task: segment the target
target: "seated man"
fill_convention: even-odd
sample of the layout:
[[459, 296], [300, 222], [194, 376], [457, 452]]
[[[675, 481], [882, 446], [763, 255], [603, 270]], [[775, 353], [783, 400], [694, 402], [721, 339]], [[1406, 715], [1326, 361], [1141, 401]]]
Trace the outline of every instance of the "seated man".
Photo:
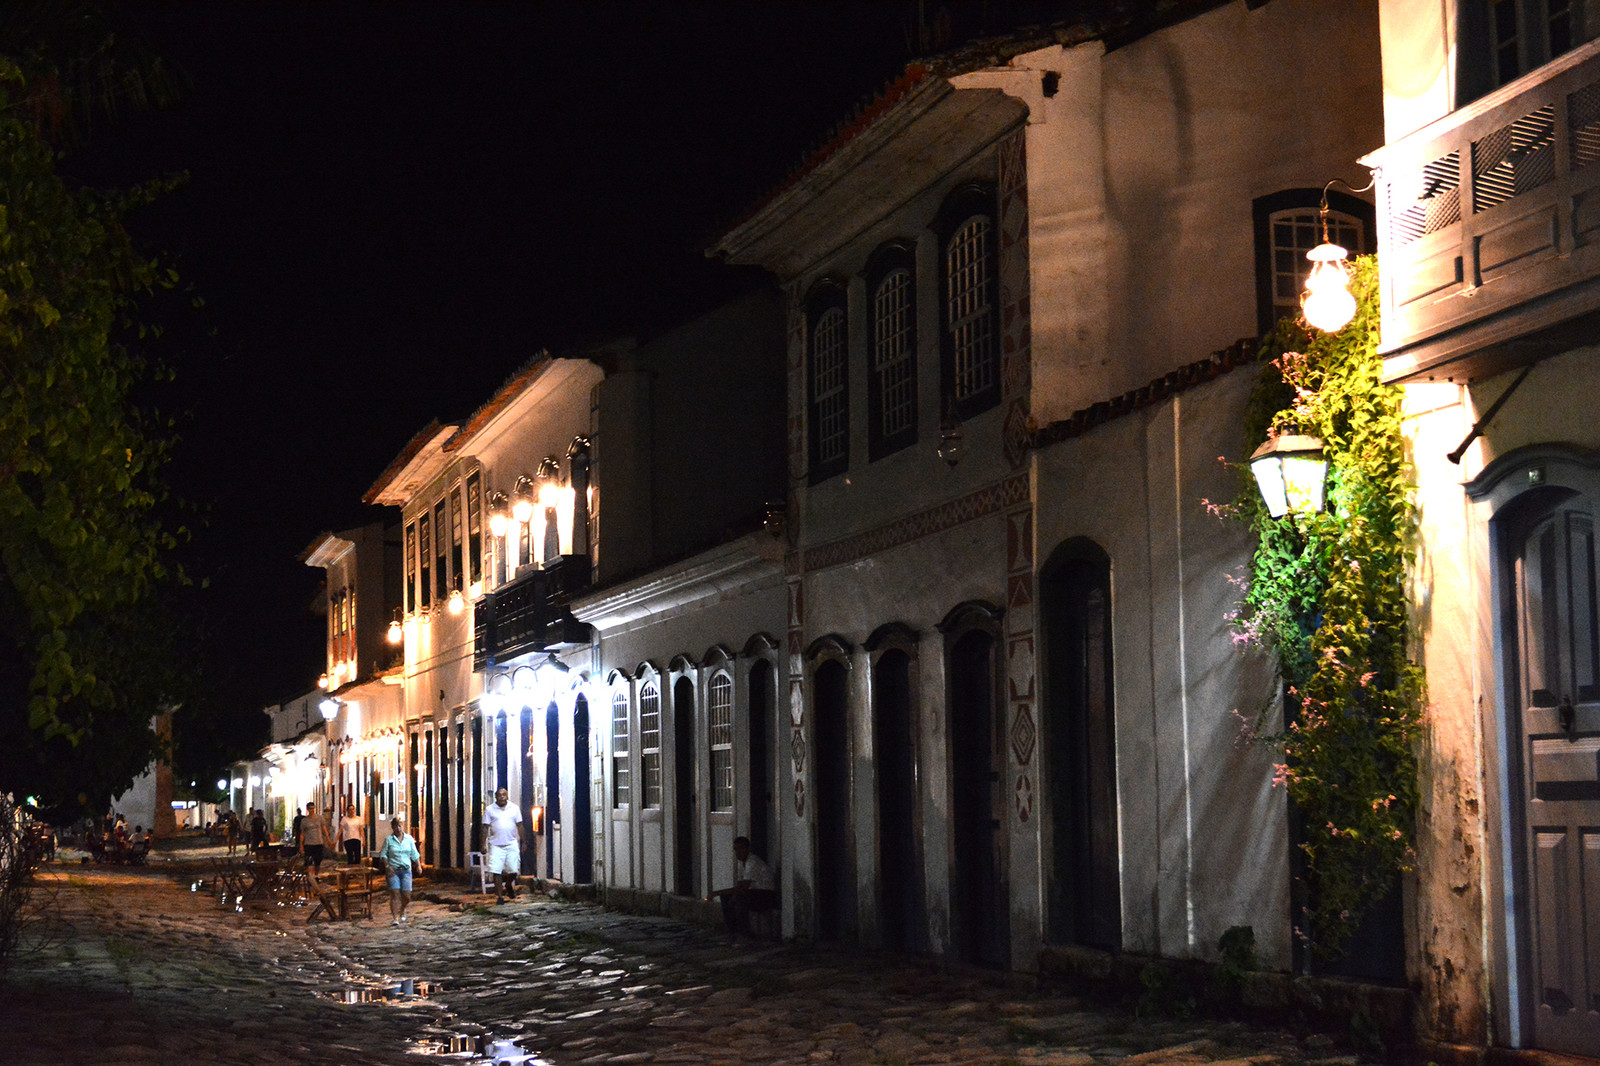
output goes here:
[[750, 934], [749, 914], [773, 911], [778, 904], [775, 880], [771, 869], [763, 859], [752, 854], [748, 838], [741, 836], [735, 839], [733, 844], [736, 861], [734, 886], [712, 893], [721, 900], [725, 924], [731, 941]]

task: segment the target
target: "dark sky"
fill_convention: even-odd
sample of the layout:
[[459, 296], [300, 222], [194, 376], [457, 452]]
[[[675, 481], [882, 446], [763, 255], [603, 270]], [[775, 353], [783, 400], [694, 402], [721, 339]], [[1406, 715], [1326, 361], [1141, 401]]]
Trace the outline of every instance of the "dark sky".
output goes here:
[[852, 109], [905, 66], [915, 26], [960, 21], [956, 36], [1072, 6], [1068, 3], [972, 3], [929, 17], [933, 3], [749, 0], [708, 3], [117, 2], [116, 14], [188, 80], [183, 99], [168, 110], [133, 115], [68, 156], [64, 170], [94, 185], [118, 187], [183, 170], [188, 182], [131, 221], [140, 248], [171, 261], [205, 306], [167, 297], [148, 310], [167, 330], [156, 351], [178, 374], [156, 401], [180, 420], [181, 445], [168, 477], [176, 494], [204, 510], [186, 557], [212, 587], [198, 599], [211, 639], [198, 653], [215, 695], [242, 712], [303, 693], [323, 668], [321, 623], [308, 612], [322, 576], [296, 559], [316, 534], [397, 515], [361, 507], [360, 497], [409, 438], [431, 419], [465, 416], [535, 352], [667, 327], [734, 295], [750, 278], [708, 261], [697, 251], [792, 170]]
[[641, 333], [684, 319], [735, 293], [748, 279], [708, 261], [696, 250], [782, 178], [825, 133], [905, 63], [908, 3], [525, 4], [197, 3], [124, 6], [125, 17], [190, 83], [175, 108], [135, 116], [71, 154], [63, 169], [98, 186], [124, 186], [168, 172], [188, 171], [188, 183], [133, 219], [135, 241], [174, 264], [205, 306], [167, 298], [148, 310], [167, 330], [156, 351], [178, 375], [155, 399], [179, 418], [181, 442], [168, 479], [177, 494], [205, 510], [186, 557], [213, 586], [199, 598], [212, 640], [200, 657], [216, 695], [244, 711], [300, 694], [322, 670], [322, 624], [307, 612], [322, 575], [296, 560], [317, 533], [396, 515], [361, 507], [360, 495], [424, 423], [470, 413], [528, 356], [603, 337]]

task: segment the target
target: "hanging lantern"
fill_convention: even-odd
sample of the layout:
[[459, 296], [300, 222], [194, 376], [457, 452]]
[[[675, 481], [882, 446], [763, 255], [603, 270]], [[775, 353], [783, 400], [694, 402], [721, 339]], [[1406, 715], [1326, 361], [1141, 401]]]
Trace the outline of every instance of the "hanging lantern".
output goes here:
[[1346, 260], [1348, 250], [1336, 244], [1323, 243], [1306, 252], [1307, 257], [1313, 264], [1301, 302], [1303, 314], [1310, 325], [1324, 332], [1338, 332], [1353, 318], [1357, 308], [1355, 299], [1349, 290], [1349, 275]]

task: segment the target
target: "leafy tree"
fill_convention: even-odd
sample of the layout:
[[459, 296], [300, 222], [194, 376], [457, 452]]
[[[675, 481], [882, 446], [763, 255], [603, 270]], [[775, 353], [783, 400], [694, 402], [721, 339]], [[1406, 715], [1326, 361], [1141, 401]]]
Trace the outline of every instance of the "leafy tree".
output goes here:
[[157, 751], [149, 722], [176, 690], [161, 638], [173, 631], [162, 613], [161, 587], [178, 577], [167, 559], [176, 541], [157, 515], [165, 494], [157, 475], [170, 447], [167, 428], [131, 402], [135, 386], [160, 372], [124, 342], [141, 334], [131, 319], [136, 296], [176, 282], [173, 273], [133, 250], [122, 223], [128, 211], [160, 192], [165, 182], [118, 194], [71, 187], [56, 173], [56, 153], [46, 138], [51, 115], [15, 60], [0, 56], [0, 790], [39, 796], [52, 808], [99, 802], [128, 784]]

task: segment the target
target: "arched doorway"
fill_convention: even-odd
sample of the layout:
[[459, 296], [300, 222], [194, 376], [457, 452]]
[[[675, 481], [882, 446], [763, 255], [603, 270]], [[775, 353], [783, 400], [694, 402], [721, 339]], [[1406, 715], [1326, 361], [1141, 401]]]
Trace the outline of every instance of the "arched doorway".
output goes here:
[[574, 882], [585, 884], [593, 882], [593, 818], [591, 789], [593, 773], [591, 763], [589, 710], [586, 698], [580, 695], [576, 698], [574, 710], [573, 817]]
[[1121, 948], [1121, 927], [1110, 571], [1110, 557], [1097, 545], [1080, 537], [1057, 548], [1041, 572], [1039, 618], [1044, 650], [1041, 665], [1044, 699], [1044, 753], [1047, 760], [1050, 834], [1047, 934], [1051, 941], [1117, 950]]
[[848, 733], [848, 671], [841, 661], [829, 658], [817, 665], [812, 680], [813, 724], [815, 755], [816, 917], [817, 935], [820, 940], [841, 940], [852, 937], [856, 932], [854, 874], [849, 817], [850, 755]]
[[556, 703], [552, 702], [547, 706], [545, 718], [546, 747], [545, 766], [545, 808], [543, 824], [545, 860], [544, 871], [547, 877], [560, 880], [559, 857], [560, 842], [558, 838], [562, 820], [561, 794], [562, 782], [560, 759], [560, 716]]
[[776, 702], [775, 670], [770, 662], [763, 659], [753, 665], [749, 679], [748, 717], [750, 800], [750, 838], [752, 851], [772, 864], [776, 858], [772, 850], [776, 835], [776, 814], [774, 772], [775, 760], [772, 749], [775, 732], [773, 720]]
[[1009, 962], [1009, 919], [1005, 859], [1004, 748], [997, 736], [999, 698], [995, 632], [959, 623], [947, 631], [952, 792], [953, 853], [951, 866], [952, 939], [955, 952], [962, 960], [1002, 968]]
[[[1491, 490], [1498, 506], [1491, 526], [1497, 551], [1496, 600], [1501, 672], [1500, 775], [1507, 802], [1505, 857], [1508, 938], [1523, 945], [1520, 957], [1508, 961], [1513, 992], [1511, 1030], [1512, 1045], [1591, 1056], [1600, 1044], [1600, 1023], [1595, 990], [1600, 988], [1600, 961], [1594, 916], [1600, 912], [1600, 772], [1600, 588], [1596, 525], [1600, 510], [1600, 474], [1556, 449], [1533, 449], [1504, 456], [1481, 475], [1475, 496]], [[1542, 485], [1528, 489], [1532, 469], [1540, 472]]]
[[535, 802], [536, 765], [533, 739], [534, 709], [524, 704], [520, 712], [520, 741], [522, 751], [519, 794], [516, 798], [524, 818], [520, 868], [525, 875], [537, 877], [537, 842], [531, 830], [530, 815]]
[[694, 687], [691, 678], [679, 677], [673, 686], [674, 761], [675, 863], [675, 893], [684, 896], [696, 896], [695, 815], [697, 811], [695, 773]]
[[878, 913], [879, 936], [883, 948], [912, 953], [922, 946], [923, 904], [922, 861], [917, 813], [917, 783], [914, 732], [914, 706], [910, 655], [896, 646], [880, 653], [872, 665], [872, 700], [877, 811]]

